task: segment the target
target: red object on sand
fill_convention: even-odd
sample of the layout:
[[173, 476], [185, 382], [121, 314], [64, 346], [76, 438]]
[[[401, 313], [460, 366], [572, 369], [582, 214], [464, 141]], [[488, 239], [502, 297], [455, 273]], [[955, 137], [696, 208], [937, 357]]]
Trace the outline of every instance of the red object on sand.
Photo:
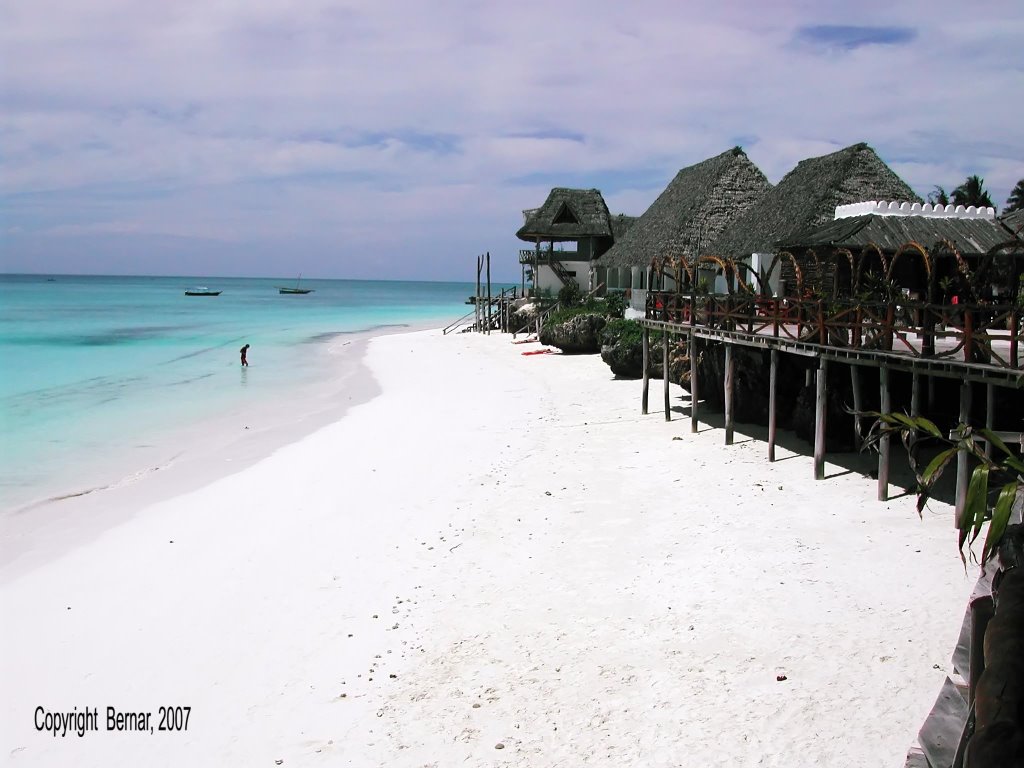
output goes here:
[[553, 350], [549, 349], [542, 349], [538, 350], [527, 351], [520, 354], [526, 356], [531, 355], [550, 354], [554, 354]]

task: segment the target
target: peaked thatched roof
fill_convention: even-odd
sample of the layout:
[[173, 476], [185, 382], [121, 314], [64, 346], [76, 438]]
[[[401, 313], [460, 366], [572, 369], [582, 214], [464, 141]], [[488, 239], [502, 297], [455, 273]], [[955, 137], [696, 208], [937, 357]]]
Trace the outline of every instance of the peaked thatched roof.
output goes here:
[[628, 232], [596, 262], [601, 266], [624, 268], [649, 264], [652, 258], [668, 255], [694, 255], [719, 236], [728, 225], [760, 199], [771, 186], [765, 176], [748, 158], [741, 148], [737, 147], [717, 156], [680, 170], [668, 186]]
[[817, 247], [826, 245], [849, 248], [856, 251], [871, 242], [890, 254], [907, 242], [914, 241], [930, 249], [943, 240], [949, 241], [965, 256], [986, 254], [991, 248], [1006, 242], [1009, 238], [1005, 230], [994, 220], [984, 219], [864, 214], [860, 216], [837, 219], [821, 227], [795, 233], [780, 243], [784, 247]]
[[517, 238], [533, 243], [537, 237], [545, 241], [570, 241], [590, 237], [613, 237], [611, 216], [599, 189], [587, 189], [553, 188], [542, 206], [532, 211], [524, 211], [527, 220], [517, 233]]
[[622, 214], [612, 216], [611, 221], [613, 236], [616, 242], [624, 236], [633, 226], [639, 219], [639, 217]]
[[918, 195], [889, 168], [867, 144], [859, 143], [825, 156], [803, 160], [756, 204], [734, 222], [707, 251], [719, 255], [742, 257], [757, 252], [772, 252], [780, 242], [791, 240], [792, 234], [824, 225], [834, 219], [836, 206], [871, 200], [891, 200], [922, 202]]

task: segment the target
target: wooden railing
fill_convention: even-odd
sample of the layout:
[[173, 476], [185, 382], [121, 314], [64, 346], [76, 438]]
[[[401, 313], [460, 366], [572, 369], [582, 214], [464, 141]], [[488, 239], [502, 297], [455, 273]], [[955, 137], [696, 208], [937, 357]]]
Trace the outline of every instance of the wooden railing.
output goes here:
[[545, 265], [549, 264], [549, 257], [553, 256], [555, 260], [562, 260], [575, 261], [579, 260], [578, 251], [550, 251], [546, 249], [537, 250], [533, 249], [520, 249], [519, 254], [519, 264], [532, 264], [536, 261], [538, 264]]
[[940, 305], [906, 299], [891, 302], [812, 298], [770, 298], [748, 295], [689, 295], [660, 291], [648, 291], [645, 312], [645, 318], [713, 330], [735, 331], [847, 349], [895, 352], [921, 358], [961, 360], [1013, 369], [1021, 369], [1020, 353], [1024, 334], [1024, 308], [1010, 304]]

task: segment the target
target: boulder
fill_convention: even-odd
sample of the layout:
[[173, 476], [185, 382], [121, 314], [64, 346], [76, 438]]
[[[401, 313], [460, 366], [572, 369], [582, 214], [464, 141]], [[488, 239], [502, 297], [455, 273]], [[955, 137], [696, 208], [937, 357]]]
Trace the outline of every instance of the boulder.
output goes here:
[[512, 305], [509, 317], [509, 325], [512, 332], [519, 332], [522, 328], [528, 333], [532, 331], [539, 311], [539, 307], [529, 299], [525, 298], [514, 301]]
[[[643, 377], [642, 327], [633, 320], [612, 320], [608, 324], [602, 334], [601, 356], [617, 377], [635, 379]], [[671, 382], [687, 387], [689, 380], [689, 359], [685, 341], [674, 340], [670, 342], [669, 357], [669, 374]], [[650, 339], [649, 362], [651, 378], [659, 379], [663, 377], [663, 354], [662, 335], [653, 332]]]
[[600, 334], [607, 323], [607, 318], [598, 314], [585, 313], [573, 316], [563, 322], [557, 323], [548, 322], [542, 327], [540, 338], [541, 343], [555, 347], [568, 354], [595, 354], [600, 352], [601, 348]]

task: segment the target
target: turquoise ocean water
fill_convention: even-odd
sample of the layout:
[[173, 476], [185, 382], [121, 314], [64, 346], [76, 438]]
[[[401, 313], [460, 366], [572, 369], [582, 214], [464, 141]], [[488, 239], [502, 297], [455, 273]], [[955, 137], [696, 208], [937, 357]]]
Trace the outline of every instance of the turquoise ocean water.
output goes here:
[[[473, 292], [472, 284], [386, 281], [303, 280], [302, 287], [315, 289], [308, 295], [280, 295], [275, 286], [290, 284], [275, 279], [0, 275], [0, 420], [3, 460], [0, 464], [0, 510], [37, 500], [41, 493], [61, 489], [62, 478], [77, 464], [167, 430], [198, 422], [230, 405], [284, 396], [297, 385], [312, 382], [328, 370], [324, 343], [340, 335], [389, 326], [444, 325], [470, 310], [464, 300]], [[200, 284], [223, 293], [216, 297], [185, 297], [184, 291]], [[249, 342], [249, 370], [239, 368], [239, 347]]]

